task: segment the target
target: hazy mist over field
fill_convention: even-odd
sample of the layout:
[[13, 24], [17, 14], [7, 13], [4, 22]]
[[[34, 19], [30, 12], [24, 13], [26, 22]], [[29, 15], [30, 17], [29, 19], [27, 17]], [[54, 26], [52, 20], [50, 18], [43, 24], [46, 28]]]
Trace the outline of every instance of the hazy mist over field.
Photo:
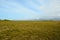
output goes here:
[[56, 18], [60, 19], [60, 0], [0, 0], [0, 19], [7, 19], [20, 20], [25, 20], [38, 19], [47, 19]]

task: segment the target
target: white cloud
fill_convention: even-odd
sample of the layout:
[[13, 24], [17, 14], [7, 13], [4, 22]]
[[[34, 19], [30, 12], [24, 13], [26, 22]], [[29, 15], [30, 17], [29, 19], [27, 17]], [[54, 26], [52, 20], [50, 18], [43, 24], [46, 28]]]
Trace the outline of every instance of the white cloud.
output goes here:
[[[10, 1], [2, 1], [2, 6], [5, 7], [5, 9], [0, 11], [4, 11], [4, 12], [17, 13], [18, 14], [19, 13], [19, 14], [27, 15], [25, 16], [26, 19], [28, 19], [28, 18], [36, 18], [38, 15], [33, 11], [27, 8], [16, 2], [10, 2]], [[1, 9], [2, 9], [2, 8]], [[29, 15], [29, 16], [28, 16]], [[27, 16], [28, 16], [28, 17]]]
[[50, 1], [48, 5], [43, 1], [45, 0], [40, 1], [41, 0], [37, 0], [39, 1], [42, 3], [42, 6], [40, 6], [40, 11], [41, 9], [44, 13], [43, 12], [44, 16], [48, 17], [52, 17], [53, 16], [54, 17], [59, 15], [60, 13], [60, 0], [48, 0]]
[[[5, 12], [17, 13], [18, 14], [19, 13], [19, 14], [27, 15], [24, 17], [28, 19], [28, 18], [40, 18], [40, 17], [55, 17], [55, 16], [60, 16], [60, 0], [36, 0], [38, 3], [40, 3], [41, 5], [38, 5], [31, 0], [25, 0], [26, 1], [26, 6], [23, 6], [23, 5], [15, 1], [12, 1], [12, 0], [9, 1], [9, 0], [7, 1], [7, 0], [0, 0], [0, 5], [4, 7], [4, 10], [0, 10]], [[29, 7], [27, 8], [27, 6], [31, 6], [34, 9], [41, 12], [37, 12], [29, 8]], [[0, 8], [0, 9], [3, 9], [3, 8]], [[24, 1], [24, 0], [23, 1]], [[28, 16], [29, 15], [29, 16]]]

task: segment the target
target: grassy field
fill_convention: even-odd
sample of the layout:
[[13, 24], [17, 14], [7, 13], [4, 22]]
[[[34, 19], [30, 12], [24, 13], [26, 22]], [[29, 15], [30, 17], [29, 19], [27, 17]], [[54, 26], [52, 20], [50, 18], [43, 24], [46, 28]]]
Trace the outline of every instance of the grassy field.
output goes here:
[[4, 21], [0, 20], [0, 40], [60, 40], [60, 21]]

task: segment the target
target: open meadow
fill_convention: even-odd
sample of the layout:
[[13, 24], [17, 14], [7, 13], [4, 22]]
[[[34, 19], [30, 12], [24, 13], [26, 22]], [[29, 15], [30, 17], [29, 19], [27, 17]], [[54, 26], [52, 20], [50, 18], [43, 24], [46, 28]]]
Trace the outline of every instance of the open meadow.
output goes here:
[[0, 40], [60, 40], [60, 21], [6, 21], [0, 20]]

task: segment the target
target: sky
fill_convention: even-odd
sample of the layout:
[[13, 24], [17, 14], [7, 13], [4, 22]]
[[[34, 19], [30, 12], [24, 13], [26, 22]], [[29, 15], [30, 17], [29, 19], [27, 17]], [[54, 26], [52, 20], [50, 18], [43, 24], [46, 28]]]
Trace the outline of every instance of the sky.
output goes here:
[[56, 17], [60, 17], [60, 0], [0, 0], [0, 19], [6, 19], [19, 20], [30, 20], [34, 19], [47, 18], [47, 19]]

